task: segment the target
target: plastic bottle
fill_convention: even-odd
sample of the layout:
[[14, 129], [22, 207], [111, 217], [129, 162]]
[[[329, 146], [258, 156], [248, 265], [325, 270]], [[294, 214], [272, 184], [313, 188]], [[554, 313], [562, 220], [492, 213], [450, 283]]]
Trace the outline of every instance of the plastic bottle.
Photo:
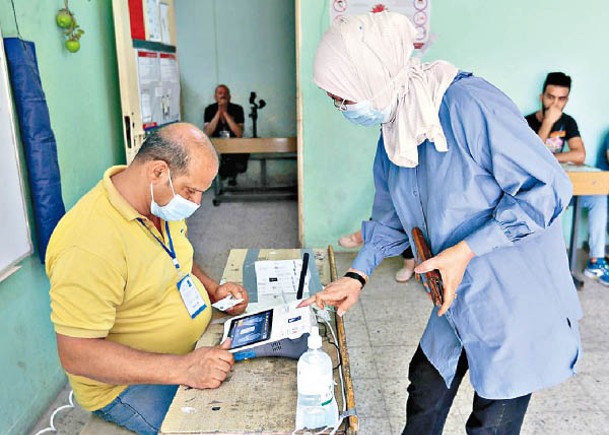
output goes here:
[[331, 357], [322, 350], [322, 340], [319, 334], [318, 327], [314, 326], [308, 339], [308, 350], [299, 358], [297, 366], [297, 380], [298, 396], [296, 418], [296, 429], [320, 429], [326, 427], [334, 427], [338, 422], [338, 407], [334, 395], [334, 384], [332, 362]]

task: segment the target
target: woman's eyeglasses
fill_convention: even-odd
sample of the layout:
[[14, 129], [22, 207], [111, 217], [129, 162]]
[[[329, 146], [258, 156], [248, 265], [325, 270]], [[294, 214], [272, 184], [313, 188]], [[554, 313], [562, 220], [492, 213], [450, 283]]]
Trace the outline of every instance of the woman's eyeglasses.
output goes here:
[[346, 101], [346, 99], [341, 99], [343, 100], [339, 102], [339, 99], [333, 99], [334, 107], [340, 111], [346, 111], [347, 109], [347, 107], [345, 103]]

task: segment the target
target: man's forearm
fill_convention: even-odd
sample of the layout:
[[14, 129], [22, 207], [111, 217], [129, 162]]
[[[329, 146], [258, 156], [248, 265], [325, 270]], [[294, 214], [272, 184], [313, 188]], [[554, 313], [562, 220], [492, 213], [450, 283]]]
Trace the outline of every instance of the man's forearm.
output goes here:
[[225, 117], [225, 118], [229, 127], [235, 135], [238, 138], [242, 137], [243, 130], [241, 126], [241, 124], [237, 124], [232, 117], [227, 113], [226, 112]]
[[569, 151], [555, 154], [555, 156], [560, 163], [572, 163], [578, 165], [584, 164], [585, 160], [585, 153], [578, 151]]
[[220, 116], [220, 112], [218, 111], [209, 123], [207, 123], [204, 127], [204, 132], [207, 136], [211, 137], [215, 131], [217, 127], [217, 125], [219, 121]]
[[537, 134], [545, 145], [546, 140], [547, 140], [550, 133], [551, 132], [552, 124], [544, 123], [543, 122]]
[[186, 370], [186, 356], [151, 353], [138, 350], [100, 338], [76, 338], [57, 334], [58, 350], [62, 365], [67, 372], [73, 375], [84, 376], [91, 379], [113, 385], [142, 384], [162, 384], [175, 385], [184, 384], [182, 377]]

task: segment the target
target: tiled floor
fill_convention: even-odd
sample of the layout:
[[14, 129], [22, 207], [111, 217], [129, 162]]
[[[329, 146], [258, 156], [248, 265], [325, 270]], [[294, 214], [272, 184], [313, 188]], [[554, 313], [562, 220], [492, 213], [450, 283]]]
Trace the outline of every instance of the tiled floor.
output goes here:
[[[400, 434], [404, 424], [408, 365], [423, 331], [430, 308], [430, 303], [420, 283], [413, 280], [405, 284], [397, 284], [393, 279], [393, 273], [400, 267], [401, 259], [387, 259], [376, 271], [357, 305], [345, 315], [345, 325], [355, 392], [356, 405], [360, 419], [360, 433], [365, 435]], [[579, 374], [563, 384], [533, 395], [521, 435], [609, 435], [609, 323], [606, 307], [609, 302], [609, 289], [587, 279], [585, 289], [579, 293], [585, 315], [581, 325], [584, 354], [579, 367]], [[473, 390], [465, 377], [446, 423], [444, 434], [449, 435], [465, 434], [465, 422], [470, 413]], [[354, 254], [338, 254], [337, 269], [346, 271]]]

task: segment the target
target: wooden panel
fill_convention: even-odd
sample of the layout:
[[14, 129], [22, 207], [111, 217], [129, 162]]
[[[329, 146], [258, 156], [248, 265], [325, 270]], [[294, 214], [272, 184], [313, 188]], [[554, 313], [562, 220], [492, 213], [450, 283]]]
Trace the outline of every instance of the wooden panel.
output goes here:
[[[199, 390], [180, 387], [171, 405], [161, 428], [162, 434], [207, 433], [235, 434], [242, 433], [293, 434], [297, 396], [296, 379], [296, 367], [297, 361], [284, 358], [258, 358], [238, 362], [226, 381], [216, 390]], [[247, 253], [247, 249], [234, 249], [230, 252], [222, 280], [227, 281], [242, 282], [242, 267]], [[213, 320], [208, 329], [198, 342], [197, 346], [216, 346], [222, 338], [224, 314], [214, 310]], [[328, 284], [331, 278], [331, 260], [333, 253], [325, 250], [315, 249], [314, 256], [323, 285]], [[300, 249], [260, 249], [258, 260], [299, 259], [302, 255]], [[324, 349], [332, 358], [335, 366], [339, 363], [336, 347], [325, 340]], [[343, 403], [340, 380], [335, 370], [337, 385], [335, 393], [339, 408], [342, 409]], [[344, 434], [347, 423], [343, 422], [337, 434]], [[348, 355], [341, 353], [343, 365], [348, 364]], [[343, 328], [338, 337], [341, 347], [346, 346], [344, 338], [340, 336]], [[332, 321], [334, 330], [337, 331], [337, 323]], [[343, 372], [349, 374], [348, 367], [343, 367]], [[348, 407], [355, 407], [350, 399]], [[347, 385], [351, 385], [350, 376]], [[356, 433], [352, 429], [347, 433]]]
[[[342, 361], [342, 366], [344, 382], [346, 409], [348, 413], [356, 410], [355, 397], [350, 368], [350, 363], [343, 318], [337, 316], [336, 319], [337, 332], [339, 349]], [[330, 274], [331, 281], [336, 281], [338, 278], [334, 254], [333, 248], [330, 244], [328, 247]], [[359, 422], [357, 414], [348, 416], [347, 435], [353, 435], [357, 433], [359, 426]]]
[[287, 137], [285, 138], [233, 138], [229, 139], [211, 138], [211, 140], [218, 153], [222, 154], [241, 153], [260, 153], [297, 152], [296, 137]]
[[298, 239], [301, 246], [305, 246], [304, 233], [304, 207], [303, 203], [304, 195], [304, 144], [303, 140], [304, 136], [303, 105], [303, 93], [300, 85], [301, 81], [301, 61], [302, 39], [301, 12], [303, 6], [300, 0], [296, 0], [295, 5], [295, 22], [296, 44], [296, 82], [297, 90], [296, 94], [297, 102], [297, 132], [298, 144], [297, 167], [297, 172], [298, 178], [297, 182], [298, 188]]
[[131, 37], [131, 29], [129, 5], [134, 2], [126, 2], [122, 0], [112, 0], [115, 35], [119, 84], [121, 100], [122, 124], [124, 144], [127, 163], [130, 163], [135, 156], [144, 139], [144, 131], [142, 125], [142, 118], [138, 87], [136, 58]]
[[574, 195], [609, 195], [609, 171], [577, 172], [566, 171], [573, 184], [574, 191]]

